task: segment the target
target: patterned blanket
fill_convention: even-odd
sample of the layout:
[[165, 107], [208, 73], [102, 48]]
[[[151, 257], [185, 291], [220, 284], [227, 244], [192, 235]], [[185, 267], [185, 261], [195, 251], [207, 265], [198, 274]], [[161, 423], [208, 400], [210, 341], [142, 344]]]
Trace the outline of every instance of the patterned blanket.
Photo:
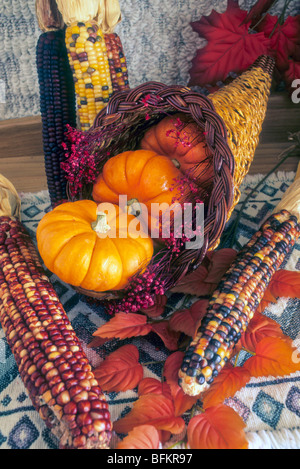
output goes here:
[[[225, 402], [237, 411], [245, 421], [249, 448], [254, 449], [261, 448], [300, 449], [300, 372], [280, 379], [273, 376], [258, 379], [254, 378], [232, 398]], [[57, 449], [57, 443], [33, 407], [20, 378], [14, 358], [7, 344], [4, 333], [0, 328], [0, 449]], [[120, 341], [114, 340], [101, 347], [91, 349], [86, 346], [91, 342], [93, 332], [109, 318], [101, 307], [93, 305], [84, 297], [80, 295], [49, 272], [47, 272], [63, 304], [65, 309], [93, 367], [98, 365], [106, 354], [127, 343], [132, 343], [138, 346], [142, 363], [153, 363], [144, 367], [144, 377], [160, 377], [162, 364], [169, 354], [158, 336], [150, 334], [146, 337]], [[294, 178], [294, 173], [280, 173], [270, 177], [250, 199], [244, 211], [239, 225], [238, 243], [245, 244], [268, 214], [272, 211]], [[300, 320], [299, 311], [300, 301], [289, 298], [280, 298], [275, 305], [265, 310], [265, 314], [276, 320], [281, 326], [284, 332], [291, 337], [300, 349]], [[34, 241], [36, 228], [40, 219], [50, 207], [48, 192], [35, 194], [22, 194], [22, 219]], [[126, 414], [137, 397], [136, 389], [132, 391], [107, 394], [113, 421]], [[298, 243], [283, 267], [292, 270], [300, 270], [300, 246]], [[169, 311], [180, 308], [185, 297], [180, 294], [174, 294], [169, 297], [167, 307]], [[258, 177], [248, 176], [243, 183], [241, 201], [257, 183]], [[233, 221], [239, 207], [240, 203], [232, 217]]]

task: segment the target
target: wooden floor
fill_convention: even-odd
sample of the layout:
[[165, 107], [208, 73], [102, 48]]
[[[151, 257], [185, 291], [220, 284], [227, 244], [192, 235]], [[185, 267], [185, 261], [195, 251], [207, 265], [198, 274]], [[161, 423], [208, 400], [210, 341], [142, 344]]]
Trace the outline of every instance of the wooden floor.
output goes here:
[[[42, 144], [42, 138], [41, 121], [39, 117], [29, 117], [29, 118], [0, 121], [0, 172], [14, 184], [18, 192], [36, 192], [47, 188], [47, 182], [45, 174]], [[289, 133], [300, 131], [300, 104], [293, 104], [287, 93], [271, 94], [267, 114], [253, 163], [250, 170], [250, 174], [267, 173], [278, 161], [278, 155], [291, 144], [288, 140]], [[296, 169], [299, 159], [299, 155], [288, 159], [279, 169], [288, 171]]]

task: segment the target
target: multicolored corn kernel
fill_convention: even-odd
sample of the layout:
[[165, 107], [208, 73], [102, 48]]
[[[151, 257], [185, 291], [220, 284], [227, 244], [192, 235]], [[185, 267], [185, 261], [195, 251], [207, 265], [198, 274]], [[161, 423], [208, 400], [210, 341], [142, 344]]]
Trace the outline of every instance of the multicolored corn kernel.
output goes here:
[[115, 32], [110, 34], [106, 34], [104, 35], [107, 51], [108, 60], [109, 64], [112, 83], [113, 91], [118, 91], [130, 88], [129, 87], [128, 74], [126, 59], [121, 41], [119, 36]]
[[108, 405], [95, 377], [80, 342], [52, 285], [44, 273], [37, 251], [24, 227], [19, 221], [6, 217], [0, 217], [0, 322], [19, 369], [20, 375], [36, 410], [59, 441], [60, 449], [108, 449], [112, 429]]
[[300, 234], [300, 227], [296, 218], [286, 211], [281, 211], [268, 219], [241, 251], [219, 284], [212, 296], [205, 316], [202, 321], [196, 337], [190, 344], [185, 354], [179, 374], [179, 382], [184, 392], [189, 395], [195, 396], [206, 390], [231, 357], [235, 346], [245, 331], [257, 308], [272, 277], [294, 245]]
[[52, 206], [67, 197], [65, 172], [61, 169], [61, 163], [65, 161], [65, 153], [62, 145], [67, 142], [65, 133], [68, 125], [76, 128], [76, 109], [75, 94], [73, 78], [70, 68], [64, 38], [64, 31], [50, 31], [40, 35], [37, 45], [36, 56], [40, 95], [40, 107], [42, 122], [42, 132], [45, 168], [50, 199]]
[[66, 28], [65, 40], [68, 52], [69, 61], [73, 75], [74, 80], [78, 111], [81, 130], [88, 130], [93, 124], [96, 116], [107, 104], [113, 92], [104, 34], [96, 23], [92, 22], [85, 23], [81, 22], [76, 22]]

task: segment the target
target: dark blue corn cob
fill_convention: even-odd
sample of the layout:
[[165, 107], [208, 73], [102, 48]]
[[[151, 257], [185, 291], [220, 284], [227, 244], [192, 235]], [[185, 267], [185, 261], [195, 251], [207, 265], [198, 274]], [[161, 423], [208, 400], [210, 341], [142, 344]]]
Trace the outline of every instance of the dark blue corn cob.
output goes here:
[[61, 164], [65, 159], [65, 153], [62, 145], [66, 139], [65, 133], [67, 124], [76, 128], [76, 102], [74, 84], [73, 78], [69, 63], [65, 42], [65, 34], [64, 30], [46, 32], [41, 35], [38, 41], [36, 54], [40, 93], [40, 108], [42, 120], [43, 144], [45, 164], [45, 169], [49, 194], [52, 206], [56, 205], [60, 201], [66, 199], [66, 180], [64, 171], [61, 168]]
[[240, 252], [212, 295], [206, 314], [202, 321], [196, 337], [190, 344], [185, 354], [179, 374], [179, 382], [185, 393], [191, 395], [197, 395], [207, 389], [232, 355], [236, 344], [247, 327], [255, 312], [273, 275], [280, 266], [300, 235], [300, 226], [297, 222], [297, 218], [284, 209], [268, 219]]

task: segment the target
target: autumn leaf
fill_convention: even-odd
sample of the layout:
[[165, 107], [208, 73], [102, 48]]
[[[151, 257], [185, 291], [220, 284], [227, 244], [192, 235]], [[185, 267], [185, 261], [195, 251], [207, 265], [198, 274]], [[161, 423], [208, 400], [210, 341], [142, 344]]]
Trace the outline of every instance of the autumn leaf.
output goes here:
[[139, 425], [141, 426], [134, 427], [123, 440], [119, 442], [116, 449], [160, 449], [160, 435], [158, 431], [154, 426], [150, 425]]
[[188, 444], [191, 449], [248, 449], [248, 443], [244, 432], [245, 424], [241, 417], [231, 408], [223, 404], [220, 404], [215, 406], [208, 408], [201, 414], [194, 416], [190, 421], [187, 428]]
[[201, 264], [197, 269], [191, 273], [187, 275], [181, 280], [177, 283], [175, 287], [172, 288], [171, 292], [183, 293], [192, 295], [203, 296], [210, 295], [213, 291], [216, 285], [206, 284], [205, 279], [208, 274], [207, 268]]
[[248, 359], [243, 366], [248, 370], [253, 377], [270, 376], [285, 376], [300, 370], [300, 361], [294, 359], [296, 350], [288, 341], [278, 337], [264, 337], [257, 345], [254, 356]]
[[250, 20], [251, 24], [251, 27], [255, 27], [258, 21], [262, 18], [263, 14], [269, 10], [270, 8], [277, 0], [259, 0], [250, 8], [249, 12], [243, 22], [243, 24], [248, 23]]
[[182, 415], [188, 410], [197, 402], [198, 398], [197, 396], [189, 396], [183, 392], [182, 388], [178, 385], [178, 373], [183, 360], [184, 354], [183, 352], [177, 351], [169, 356], [166, 360], [164, 367], [163, 374], [170, 389], [174, 404], [175, 408], [175, 415], [178, 416]]
[[203, 394], [203, 398], [202, 400], [204, 409], [223, 403], [225, 399], [229, 397], [233, 397], [237, 391], [244, 387], [251, 378], [250, 372], [242, 367], [234, 367], [229, 363], [222, 370], [214, 380], [209, 389]]
[[257, 312], [256, 312], [253, 318], [250, 322], [244, 334], [243, 334], [239, 343], [240, 346], [254, 353], [258, 344], [263, 338], [268, 337], [278, 337], [282, 338], [283, 334], [282, 330], [279, 324], [275, 321]]
[[94, 374], [102, 389], [108, 392], [120, 392], [135, 388], [142, 379], [143, 377], [143, 368], [139, 361], [139, 353], [137, 347], [133, 345], [125, 345], [113, 352], [94, 370]]
[[118, 433], [122, 433], [126, 434], [132, 430], [135, 427], [142, 424], [153, 425], [158, 430], [165, 430], [174, 434], [181, 433], [185, 427], [185, 423], [183, 419], [175, 416], [175, 410], [173, 402], [164, 395], [150, 394], [140, 396], [133, 404], [133, 407], [129, 413], [124, 417], [115, 422], [113, 426], [114, 430]]
[[172, 399], [171, 393], [169, 385], [165, 382], [162, 382], [155, 378], [148, 377], [141, 380], [138, 386], [138, 394], [139, 396], [147, 394], [162, 394], [169, 398], [170, 399]]
[[[300, 56], [298, 60], [298, 61], [291, 59], [289, 59], [288, 64], [288, 68], [284, 73], [283, 78], [288, 88], [291, 93], [297, 89], [296, 87], [299, 87], [299, 81], [296, 85], [293, 80], [297, 79], [299, 80], [300, 75]], [[296, 92], [296, 93], [299, 98], [299, 92]]]
[[204, 296], [211, 295], [226, 272], [236, 257], [237, 251], [230, 248], [224, 248], [208, 253], [208, 254], [201, 265], [193, 272], [185, 276], [172, 290], [174, 292], [178, 292], [200, 296]]
[[264, 295], [261, 301], [256, 310], [256, 312], [262, 313], [271, 303], [274, 304], [275, 304], [277, 300], [272, 293], [271, 293], [269, 288], [267, 288], [264, 293]]
[[204, 299], [200, 299], [194, 303], [190, 308], [182, 310], [176, 311], [172, 316], [169, 321], [169, 327], [175, 331], [178, 331], [183, 333], [190, 337], [194, 338], [197, 332], [203, 318], [207, 311], [208, 304], [208, 300]]
[[224, 248], [219, 250], [212, 253], [210, 259], [210, 263], [208, 266], [208, 274], [205, 280], [206, 283], [213, 283], [218, 284], [231, 265], [235, 259], [237, 255], [237, 250], [230, 248]]
[[132, 313], [125, 313], [121, 312], [116, 314], [113, 318], [96, 330], [93, 335], [103, 338], [115, 338], [122, 339], [139, 336], [147, 335], [152, 329], [150, 324], [147, 324], [147, 318], [145, 315]]
[[166, 295], [156, 295], [155, 302], [154, 300], [154, 305], [146, 309], [141, 309], [141, 312], [145, 313], [148, 317], [153, 318], [155, 318], [162, 315], [164, 311], [167, 302], [167, 298]]
[[238, 3], [233, 0], [228, 0], [227, 9], [225, 13], [219, 13], [213, 10], [209, 16], [202, 16], [200, 20], [192, 23], [192, 29], [209, 42], [203, 48], [198, 50], [192, 62], [189, 85], [205, 86], [208, 84], [214, 85], [219, 81], [224, 81], [230, 72], [234, 72], [239, 73], [247, 69], [259, 56], [267, 53], [270, 42], [263, 32], [254, 34], [249, 34], [249, 30], [250, 22], [243, 24], [248, 12], [239, 8]]
[[272, 279], [269, 284], [268, 288], [271, 294], [275, 297], [283, 297], [300, 298], [300, 272], [284, 270], [278, 270], [274, 275]]
[[277, 16], [273, 16], [269, 14], [266, 14], [262, 22], [257, 26], [256, 30], [264, 32], [265, 36], [270, 37], [270, 48], [276, 52], [276, 66], [279, 71], [283, 72], [289, 68], [289, 57], [299, 56], [300, 40], [300, 15], [287, 17], [284, 23], [280, 24]]
[[156, 323], [152, 324], [152, 331], [156, 333], [161, 339], [168, 350], [173, 351], [178, 349], [178, 342], [180, 334], [176, 331], [170, 330], [169, 325], [169, 321], [163, 321]]

